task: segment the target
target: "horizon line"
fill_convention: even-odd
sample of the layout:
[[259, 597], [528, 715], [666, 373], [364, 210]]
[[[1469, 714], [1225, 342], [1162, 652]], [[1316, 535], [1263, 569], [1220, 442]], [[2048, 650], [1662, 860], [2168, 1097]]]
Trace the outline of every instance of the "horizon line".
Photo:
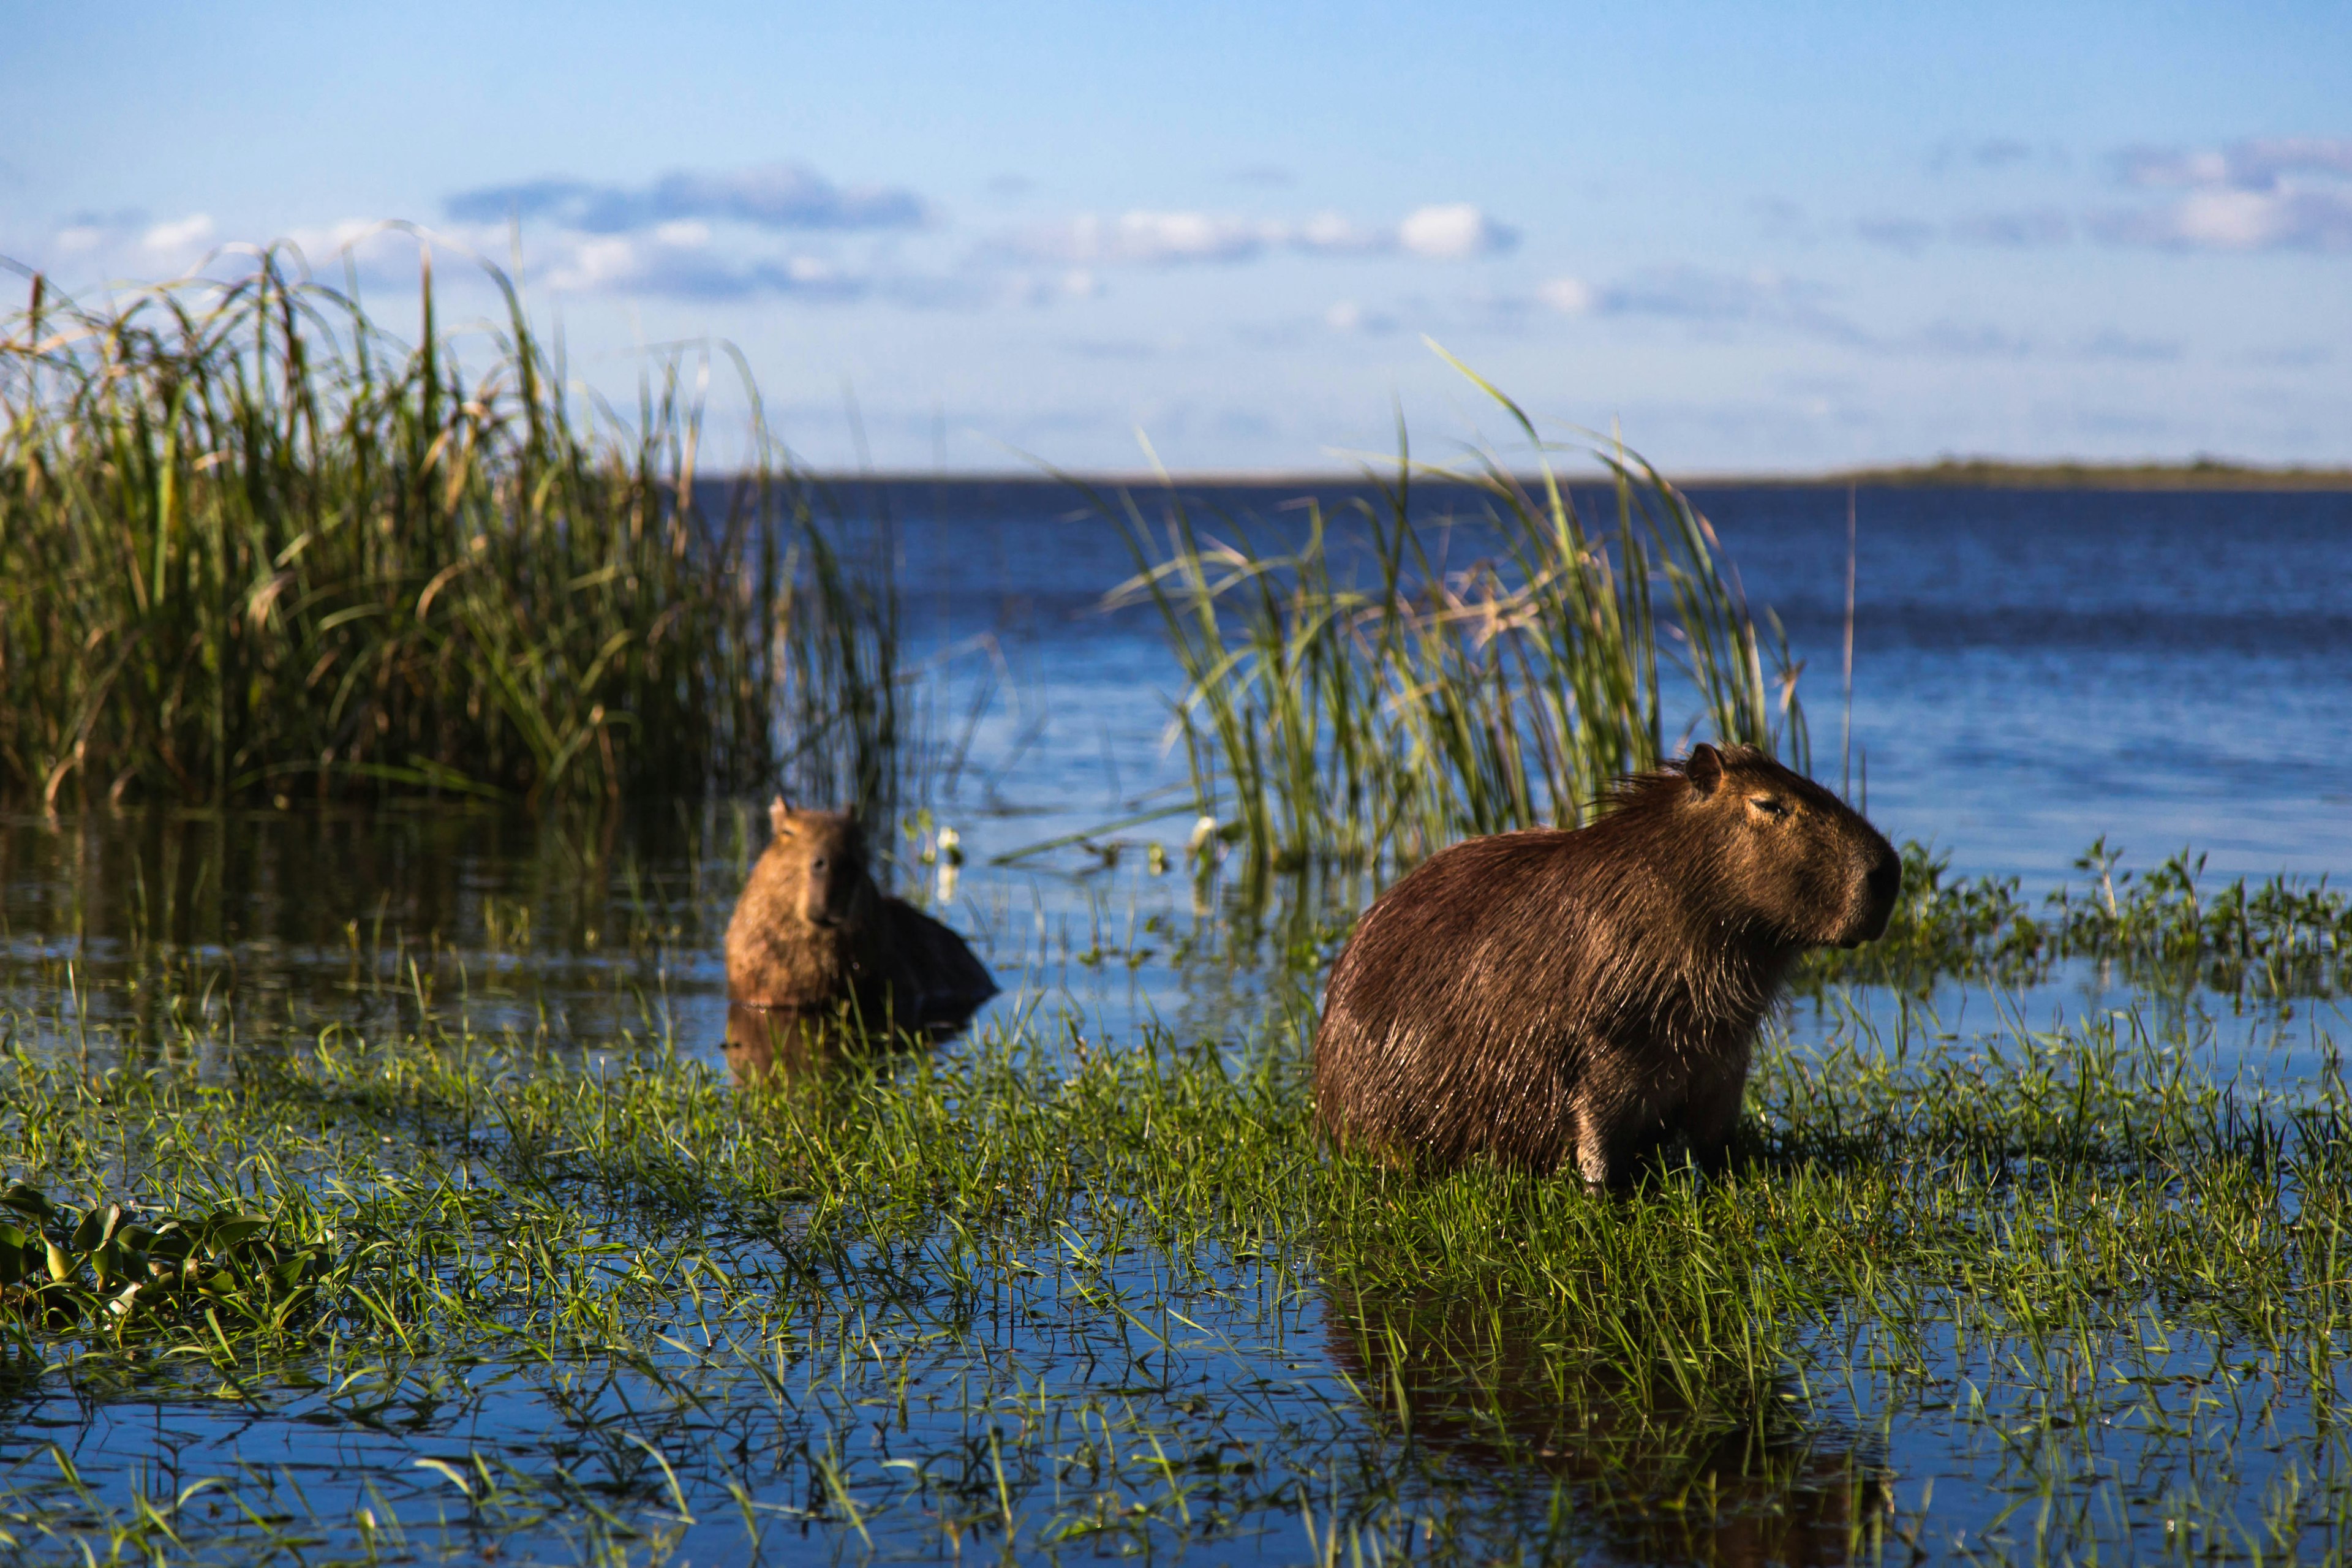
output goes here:
[[[1875, 487], [2199, 489], [2352, 489], [2352, 464], [2262, 463], [2200, 456], [2189, 459], [2105, 461], [2070, 458], [2034, 460], [1970, 457], [1811, 470], [1657, 470], [1671, 483], [1682, 489]], [[1088, 484], [1124, 489], [1160, 489], [1170, 485], [1213, 488], [1272, 488], [1376, 482], [1393, 470], [1368, 462], [1351, 468], [1205, 468], [1196, 470], [863, 468], [805, 467], [793, 471], [818, 483], [919, 483]], [[1612, 481], [1612, 470], [1597, 465], [1560, 465], [1550, 471], [1562, 481], [1580, 486]], [[1411, 476], [1416, 484], [1475, 487], [1484, 476], [1417, 468]], [[1513, 480], [1540, 485], [1542, 469], [1508, 469]]]

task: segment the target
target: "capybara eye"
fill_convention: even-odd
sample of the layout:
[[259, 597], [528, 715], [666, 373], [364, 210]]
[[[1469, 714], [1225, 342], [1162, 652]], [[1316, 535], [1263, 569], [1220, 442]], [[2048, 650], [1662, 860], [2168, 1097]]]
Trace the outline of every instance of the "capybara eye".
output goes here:
[[1776, 798], [1768, 796], [1751, 797], [1750, 805], [1769, 817], [1783, 818], [1789, 815], [1789, 809], [1785, 803]]

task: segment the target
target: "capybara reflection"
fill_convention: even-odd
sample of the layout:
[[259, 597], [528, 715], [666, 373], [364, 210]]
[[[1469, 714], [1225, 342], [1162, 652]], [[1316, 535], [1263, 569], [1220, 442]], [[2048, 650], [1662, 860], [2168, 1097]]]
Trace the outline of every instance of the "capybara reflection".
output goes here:
[[1318, 1119], [1341, 1142], [1446, 1168], [1479, 1152], [1546, 1172], [1571, 1163], [1593, 1186], [1624, 1186], [1643, 1157], [1680, 1133], [1701, 1169], [1719, 1168], [1737, 1124], [1755, 1030], [1795, 959], [1809, 947], [1857, 945], [1884, 932], [1900, 887], [1900, 861], [1884, 837], [1827, 791], [1749, 747], [1698, 745], [1684, 762], [1621, 782], [1599, 818], [1580, 829], [1527, 831], [1466, 841], [1439, 853], [1386, 891], [1365, 914], [1331, 973], [1313, 1053]]
[[733, 1079], [741, 1086], [816, 1079], [853, 1060], [872, 1060], [877, 1046], [885, 1049], [928, 1044], [939, 1030], [899, 1031], [885, 1038], [855, 1027], [845, 1008], [810, 1010], [730, 1003], [723, 1052]]
[[1339, 1371], [1414, 1443], [1480, 1469], [1546, 1473], [1558, 1489], [1545, 1560], [1736, 1568], [1849, 1563], [1862, 1531], [1889, 1515], [1884, 1464], [1864, 1442], [1833, 1424], [1803, 1421], [1793, 1386], [1753, 1407], [1752, 1417], [1725, 1421], [1723, 1406], [1688, 1398], [1685, 1367], [1651, 1375], [1602, 1366], [1513, 1289], [1416, 1293], [1390, 1289], [1368, 1298], [1328, 1273], [1322, 1283], [1327, 1346]]
[[769, 809], [773, 836], [751, 874], [727, 931], [726, 955], [730, 1001], [811, 1016], [843, 1016], [867, 1032], [936, 1030], [958, 1027], [997, 990], [987, 970], [955, 932], [903, 900], [882, 894], [873, 879], [863, 830], [853, 814], [793, 809], [779, 796]]

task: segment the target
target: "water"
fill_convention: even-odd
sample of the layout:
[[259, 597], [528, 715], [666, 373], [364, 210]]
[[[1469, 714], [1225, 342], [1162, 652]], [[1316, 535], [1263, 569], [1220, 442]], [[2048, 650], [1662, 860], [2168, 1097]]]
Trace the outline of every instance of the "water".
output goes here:
[[[1951, 849], [1959, 872], [2020, 876], [2036, 889], [2065, 879], [2074, 857], [2101, 834], [2153, 860], [2193, 841], [2222, 873], [2326, 872], [2352, 866], [2352, 789], [2336, 759], [2352, 647], [2352, 496], [2336, 493], [2105, 492], [1869, 489], [1857, 495], [1853, 741], [1874, 816], [1892, 835]], [[1030, 770], [989, 782], [1003, 795], [1017, 777], [1022, 804], [1106, 812], [1174, 777], [1157, 744], [1172, 679], [1148, 609], [1105, 617], [1096, 607], [1104, 586], [1135, 569], [1124, 536], [1062, 489], [1034, 484], [877, 486], [896, 523], [911, 629], [934, 652], [995, 637], [1015, 681], [1034, 687], [1043, 724]], [[1839, 776], [1848, 495], [1843, 490], [1783, 487], [1696, 491], [1755, 605], [1779, 613], [1800, 659], [1818, 773]], [[1209, 534], [1220, 511], [1262, 543], [1298, 531], [1300, 489], [1234, 486], [1182, 493]], [[1470, 511], [1470, 498], [1429, 489], [1415, 508], [1425, 518]], [[1333, 486], [1312, 492], [1332, 511], [1369, 492]], [[1586, 494], [1587, 511], [1609, 518], [1607, 497]], [[1475, 530], [1465, 529], [1455, 559], [1475, 554]], [[1147, 518], [1165, 502], [1139, 491]]]
[[[2352, 496], [1885, 490], [1858, 494], [1852, 752], [1871, 814], [1890, 834], [1948, 850], [1958, 873], [2017, 877], [2031, 893], [2083, 879], [2073, 860], [2100, 835], [2144, 867], [2189, 844], [2221, 876], [2352, 871], [2352, 791], [2338, 754], [2352, 663]], [[618, 825], [537, 824], [451, 809], [145, 812], [0, 818], [0, 983], [15, 1007], [50, 1018], [48, 1048], [75, 1048], [78, 1026], [154, 1049], [201, 1037], [204, 1072], [227, 1074], [235, 1039], [182, 1021], [397, 1031], [427, 1011], [461, 1007], [480, 1029], [544, 1030], [587, 1058], [667, 1047], [719, 1065], [726, 1019], [718, 936], [764, 826], [756, 802], [642, 804]], [[952, 879], [921, 859], [924, 832], [898, 837], [896, 882], [968, 933], [1007, 990], [977, 1024], [1066, 1007], [1097, 1045], [1117, 1048], [1155, 1020], [1181, 1038], [1239, 1038], [1260, 1026], [1281, 968], [1223, 880], [1185, 874], [1181, 763], [1163, 744], [1175, 673], [1148, 608], [1104, 613], [1099, 599], [1134, 568], [1122, 534], [1059, 486], [946, 481], [847, 488], [853, 511], [887, 516], [921, 691], [925, 797], [936, 822], [961, 831], [969, 860]], [[411, 1461], [494, 1449], [520, 1465], [614, 1447], [605, 1428], [663, 1396], [659, 1378], [566, 1393], [561, 1368], [479, 1370], [425, 1361], [355, 1392], [285, 1388], [230, 1409], [198, 1389], [80, 1391], [58, 1373], [14, 1385], [0, 1406], [0, 1457], [26, 1465], [57, 1441], [109, 1496], [157, 1477], [241, 1476], [246, 1497], [308, 1488], [316, 1511], [348, 1518], [362, 1483], [416, 1511], [439, 1483]], [[1181, 1290], [1142, 1258], [1111, 1268], [1112, 1287], [1175, 1306], [1198, 1330], [1167, 1344], [1149, 1395], [1192, 1452], [1276, 1445], [1286, 1464], [1219, 1483], [1241, 1535], [1202, 1548], [1199, 1560], [1300, 1561], [1310, 1549], [1284, 1488], [1402, 1463], [1341, 1374], [1365, 1380], [1331, 1303], [1257, 1260], [1228, 1259]], [[1869, 1394], [1717, 1469], [1795, 1522], [1717, 1532], [1706, 1555], [1840, 1558], [1853, 1489], [1939, 1477], [1944, 1518], [1981, 1532], [2042, 1461], [1985, 1450], [1985, 1421], [1920, 1413], [1896, 1431], [1878, 1425], [1889, 1396]], [[1817, 774], [1840, 774], [1847, 494], [1795, 487], [1700, 492], [1754, 603], [1777, 609], [1801, 659]], [[1004, 1329], [1010, 1359], [982, 1374], [911, 1307], [915, 1414], [885, 1440], [931, 1461], [970, 1439], [974, 1409], [1046, 1407], [1045, 1384], [1078, 1387], [1123, 1331], [1106, 1321], [1050, 1340]], [[1534, 1528], [1550, 1477], [1578, 1475], [1575, 1456], [1507, 1458], [1467, 1429], [1451, 1441], [1468, 1468], [1382, 1483], [1476, 1516], [1506, 1537]], [[2224, 1068], [2281, 1083], [2314, 1070], [2326, 1009], [2291, 1017], [2191, 996], [2177, 1019]], [[1960, 1041], [2003, 1013], [2074, 1018], [2139, 999], [2080, 967], [2021, 997], [1944, 986], [1933, 999], [1940, 1030]], [[1297, 488], [1220, 488], [1191, 496], [1265, 542], [1298, 528]], [[809, 1437], [807, 1416], [702, 1420], [680, 1408], [655, 1436], [689, 1448]], [[777, 1493], [770, 1521], [800, 1520], [781, 1557], [862, 1553], [856, 1533], [807, 1522], [824, 1499]], [[1695, 1552], [1633, 1522], [1601, 1521], [1578, 1550], [1636, 1560]], [[1047, 1260], [1011, 1283], [1046, 1321], [1084, 1310], [1085, 1292]], [[696, 1558], [734, 1553], [707, 1497], [684, 1546]], [[560, 1510], [533, 1534], [542, 1556], [590, 1550]], [[2152, 1507], [2177, 1479], [2175, 1456], [2122, 1493]], [[887, 1551], [927, 1554], [938, 1538], [876, 1531]], [[1135, 816], [1150, 820], [1031, 856], [1018, 852]], [[1908, 1004], [1865, 993], [1855, 1003], [1881, 1026]], [[1261, 1415], [1234, 1416], [1222, 1393], [1257, 1385]], [[1183, 1533], [1139, 1523], [1132, 1543], [1164, 1551]], [[1801, 1044], [1829, 1015], [1801, 1005], [1790, 1021]], [[2184, 1341], [2178, 1364], [2215, 1361], [2223, 1347]], [[451, 1550], [499, 1534], [474, 1514]], [[1433, 517], [1464, 502], [1433, 491], [1420, 504]], [[1332, 889], [1341, 916], [1363, 889]], [[1327, 506], [1364, 492], [1321, 486]]]

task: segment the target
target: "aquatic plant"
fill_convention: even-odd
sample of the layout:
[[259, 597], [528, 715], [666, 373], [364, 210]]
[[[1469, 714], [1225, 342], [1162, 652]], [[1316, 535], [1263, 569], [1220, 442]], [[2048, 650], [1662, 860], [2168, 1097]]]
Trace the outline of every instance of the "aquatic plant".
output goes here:
[[[38, 1046], [0, 1058], [0, 1163], [63, 1195], [117, 1191], [166, 1212], [308, 1212], [355, 1244], [305, 1311], [306, 1331], [123, 1339], [86, 1320], [10, 1329], [12, 1388], [71, 1388], [86, 1411], [228, 1404], [240, 1457], [331, 1436], [338, 1465], [279, 1467], [185, 1445], [160, 1493], [124, 1441], [78, 1447], [62, 1468], [16, 1430], [0, 1522], [21, 1545], [111, 1538], [126, 1558], [173, 1541], [214, 1557], [268, 1557], [288, 1532], [389, 1556], [507, 1542], [741, 1555], [769, 1531], [803, 1532], [841, 1552], [1056, 1553], [1211, 1542], [1221, 1558], [1388, 1557], [1478, 1562], [1548, 1553], [1705, 1559], [1759, 1534], [1825, 1555], [2072, 1548], [2326, 1551], [2347, 1501], [2342, 1259], [2352, 1215], [2352, 1100], [2335, 1076], [2292, 1090], [2208, 1077], [2202, 1042], [2112, 1016], [2060, 1032], [1879, 1038], [1845, 1015], [1811, 1047], [1774, 1043], [1759, 1064], [1743, 1159], [1721, 1183], [1664, 1170], [1625, 1202], [1486, 1165], [1437, 1178], [1326, 1153], [1306, 1120], [1295, 1024], [1255, 1042], [1093, 1041], [1080, 1017], [1029, 1013], [950, 1053], [736, 1089], [656, 1037], [587, 1053], [551, 1034], [485, 1036], [437, 1008], [398, 1034], [247, 1030], [226, 1073], [202, 1066], [229, 1026], [187, 1024], [178, 1060], [101, 1037], [91, 1062]], [[7, 1017], [19, 1039], [54, 1038], [65, 1018]]]
[[415, 345], [404, 347], [345, 293], [305, 277], [294, 254], [273, 248], [240, 277], [134, 289], [96, 308], [59, 300], [35, 276], [26, 308], [0, 325], [0, 791], [21, 798], [212, 801], [289, 795], [457, 794], [531, 802], [760, 789], [785, 772], [813, 798], [880, 800], [894, 784], [897, 623], [888, 578], [844, 558], [762, 416], [748, 372], [749, 462], [722, 485], [700, 474], [708, 367], [675, 353], [651, 367], [630, 420], [570, 389], [562, 355], [536, 335], [517, 288], [488, 268], [506, 315], [464, 342], [442, 326], [427, 251]]
[[282, 1344], [324, 1288], [331, 1293], [346, 1285], [352, 1270], [314, 1208], [298, 1195], [278, 1214], [254, 1214], [226, 1206], [197, 1217], [157, 1213], [112, 1202], [78, 1215], [51, 1202], [41, 1190], [18, 1182], [0, 1194], [0, 1320], [51, 1330], [94, 1325], [117, 1338], [176, 1319], [208, 1321], [216, 1333], [258, 1330]]
[[[1614, 527], [1593, 526], [1550, 463], [1558, 452], [1517, 405], [1481, 382], [1528, 439], [1540, 471], [1529, 480], [1489, 449], [1456, 465], [1416, 461], [1402, 430], [1396, 464], [1376, 503], [1352, 502], [1333, 515], [1308, 500], [1303, 539], [1290, 551], [1263, 552], [1241, 522], [1212, 538], [1173, 489], [1159, 503], [1130, 490], [1100, 500], [1125, 520], [1140, 569], [1108, 602], [1155, 604], [1186, 682], [1174, 713], [1200, 805], [1261, 864], [1409, 864], [1459, 837], [1541, 825], [1576, 826], [1619, 775], [1655, 767], [1691, 721], [1717, 739], [1759, 745], [1805, 765], [1806, 740], [1795, 675], [1776, 621], [1759, 628], [1706, 519], [1650, 464], [1618, 446], [1573, 448], [1602, 464], [1614, 488]], [[1434, 481], [1479, 498], [1477, 513], [1433, 522], [1415, 512], [1416, 488]], [[1445, 553], [1457, 542], [1478, 552], [1464, 563]]]
[[1854, 951], [1814, 953], [1801, 972], [1803, 983], [1883, 984], [1917, 993], [1943, 977], [1997, 981], [2006, 986], [2038, 982], [2059, 962], [2077, 958], [2114, 966], [2126, 984], [2173, 996], [2199, 987], [2222, 994], [2274, 1000], [2334, 995], [2345, 988], [2352, 958], [2352, 900], [2322, 879], [2305, 880], [2280, 874], [2256, 881], [2242, 876], [2215, 887], [2205, 876], [2206, 856], [2184, 849], [2147, 872], [2126, 868], [2103, 836], [2074, 860], [2074, 869], [2090, 874], [2086, 885], [2063, 884], [2036, 906], [2021, 893], [2018, 878], [1951, 878], [1950, 857], [1913, 842], [1904, 845], [1904, 890], [1884, 939]]

